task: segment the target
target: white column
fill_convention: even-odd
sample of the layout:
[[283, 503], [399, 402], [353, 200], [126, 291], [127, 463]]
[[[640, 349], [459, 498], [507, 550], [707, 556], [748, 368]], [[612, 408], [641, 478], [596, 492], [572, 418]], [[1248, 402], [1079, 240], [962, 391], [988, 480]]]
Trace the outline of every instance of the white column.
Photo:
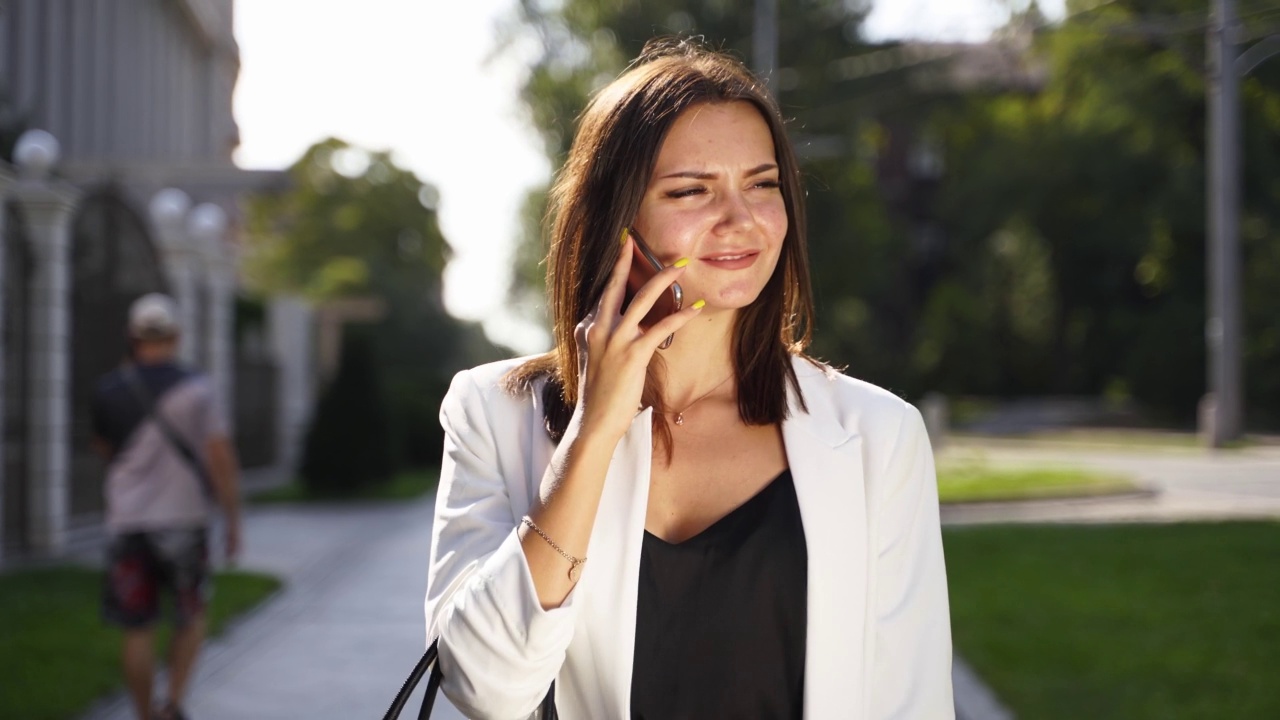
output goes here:
[[47, 179], [48, 170], [58, 159], [57, 141], [42, 131], [30, 131], [20, 138], [14, 154], [23, 171], [13, 194], [27, 223], [35, 269], [31, 281], [31, 329], [29, 355], [31, 391], [28, 432], [28, 470], [30, 477], [28, 504], [31, 549], [39, 554], [55, 554], [64, 547], [70, 499], [70, 295], [70, 261], [71, 223], [79, 193], [67, 184]]
[[188, 220], [188, 236], [200, 247], [202, 262], [201, 279], [207, 289], [205, 313], [205, 321], [202, 325], [205, 335], [201, 343], [205, 356], [199, 359], [212, 379], [221, 404], [229, 422], [234, 425], [233, 311], [236, 286], [236, 265], [231, 245], [226, 240], [227, 221], [225, 212], [218, 206], [211, 203], [204, 203], [193, 209]]
[[316, 390], [314, 323], [314, 312], [311, 306], [299, 297], [275, 296], [269, 302], [267, 325], [270, 353], [277, 365], [277, 444], [276, 461], [280, 467], [295, 468], [300, 458], [304, 434], [312, 416]]
[[195, 275], [199, 258], [188, 235], [187, 218], [190, 200], [186, 193], [176, 188], [167, 188], [155, 194], [149, 204], [149, 213], [161, 250], [163, 266], [170, 285], [170, 293], [178, 305], [181, 317], [182, 337], [179, 348], [179, 357], [184, 363], [195, 364], [200, 359], [196, 357], [197, 340], [194, 335], [197, 330], [198, 299]]
[[[7, 255], [7, 233], [5, 205], [9, 190], [16, 179], [5, 169], [0, 166], [0, 560], [3, 560], [5, 531], [4, 527], [6, 488], [6, 482], [20, 483], [22, 478], [6, 478], [5, 473], [5, 439], [6, 397], [4, 391], [6, 387], [4, 361], [6, 353], [3, 343], [5, 329], [4, 322], [6, 318], [6, 296], [4, 283]], [[0, 20], [0, 32], [4, 31], [3, 20]]]

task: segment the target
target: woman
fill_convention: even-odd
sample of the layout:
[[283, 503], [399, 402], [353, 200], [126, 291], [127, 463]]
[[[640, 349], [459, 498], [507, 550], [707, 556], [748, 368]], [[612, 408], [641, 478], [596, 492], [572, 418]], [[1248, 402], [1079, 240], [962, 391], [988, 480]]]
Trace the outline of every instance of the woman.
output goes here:
[[[438, 493], [426, 605], [428, 636], [439, 638], [445, 693], [463, 712], [476, 717], [515, 718], [532, 714], [554, 679], [556, 705], [563, 718], [951, 718], [950, 632], [932, 456], [920, 417], [911, 406], [879, 388], [840, 375], [804, 355], [812, 313], [800, 177], [778, 109], [761, 84], [735, 60], [684, 41], [656, 41], [625, 74], [599, 92], [583, 114], [571, 153], [554, 186], [548, 280], [556, 345], [548, 355], [475, 368], [457, 375], [441, 410], [447, 448]], [[637, 239], [642, 238], [666, 267], [629, 299], [626, 284]], [[685, 307], [646, 328], [641, 320], [675, 281], [683, 288]]]

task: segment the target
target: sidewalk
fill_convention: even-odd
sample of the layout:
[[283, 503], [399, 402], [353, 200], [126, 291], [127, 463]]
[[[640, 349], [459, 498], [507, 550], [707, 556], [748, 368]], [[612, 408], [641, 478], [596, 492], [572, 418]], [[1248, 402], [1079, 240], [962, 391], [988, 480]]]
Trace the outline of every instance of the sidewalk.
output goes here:
[[988, 442], [968, 440], [943, 447], [938, 453], [939, 464], [977, 462], [995, 466], [1030, 466], [1075, 467], [1131, 477], [1141, 491], [1124, 496], [1008, 503], [970, 503], [943, 506], [942, 521], [946, 525], [1022, 522], [1040, 523], [1051, 522], [1112, 523], [1201, 521], [1280, 518], [1280, 448], [1262, 447], [1214, 453], [1198, 449], [1104, 448], [994, 441]]
[[[404, 503], [332, 506], [249, 507], [245, 516], [245, 554], [239, 567], [277, 574], [285, 583], [284, 589], [247, 618], [205, 647], [185, 706], [193, 720], [348, 720], [380, 717], [424, 649], [422, 603], [425, 588], [432, 505], [430, 499]], [[92, 709], [83, 720], [132, 720], [131, 709], [122, 694]], [[432, 717], [456, 720], [462, 717], [441, 698]], [[412, 715], [416, 717], [418, 698], [414, 697]]]

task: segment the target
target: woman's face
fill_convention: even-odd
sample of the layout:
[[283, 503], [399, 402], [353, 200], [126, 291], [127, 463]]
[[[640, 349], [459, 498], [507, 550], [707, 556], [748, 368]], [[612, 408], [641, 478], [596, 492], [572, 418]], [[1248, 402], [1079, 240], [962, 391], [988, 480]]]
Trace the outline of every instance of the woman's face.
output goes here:
[[707, 312], [734, 310], [750, 305], [763, 289], [776, 267], [788, 226], [785, 204], [781, 192], [774, 146], [768, 125], [754, 106], [744, 100], [729, 103], [703, 104], [688, 108], [675, 120], [660, 149], [653, 173], [633, 226], [665, 266], [685, 256], [691, 261], [680, 281], [686, 304], [704, 298]]

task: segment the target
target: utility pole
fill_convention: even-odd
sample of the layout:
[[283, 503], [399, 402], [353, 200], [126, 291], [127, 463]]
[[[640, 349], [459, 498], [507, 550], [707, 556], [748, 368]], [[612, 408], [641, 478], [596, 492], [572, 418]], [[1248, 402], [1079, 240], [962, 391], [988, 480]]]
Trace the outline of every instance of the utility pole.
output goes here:
[[1207, 283], [1209, 296], [1206, 338], [1209, 352], [1208, 383], [1214, 400], [1210, 441], [1213, 447], [1221, 447], [1241, 436], [1243, 421], [1241, 266], [1241, 254], [1239, 237], [1240, 179], [1240, 78], [1236, 65], [1239, 28], [1233, 0], [1215, 0], [1208, 32], [1208, 204]]
[[755, 0], [753, 32], [753, 64], [756, 74], [763, 79], [776, 96], [778, 90], [774, 76], [777, 64], [778, 42], [778, 15], [777, 0]]

